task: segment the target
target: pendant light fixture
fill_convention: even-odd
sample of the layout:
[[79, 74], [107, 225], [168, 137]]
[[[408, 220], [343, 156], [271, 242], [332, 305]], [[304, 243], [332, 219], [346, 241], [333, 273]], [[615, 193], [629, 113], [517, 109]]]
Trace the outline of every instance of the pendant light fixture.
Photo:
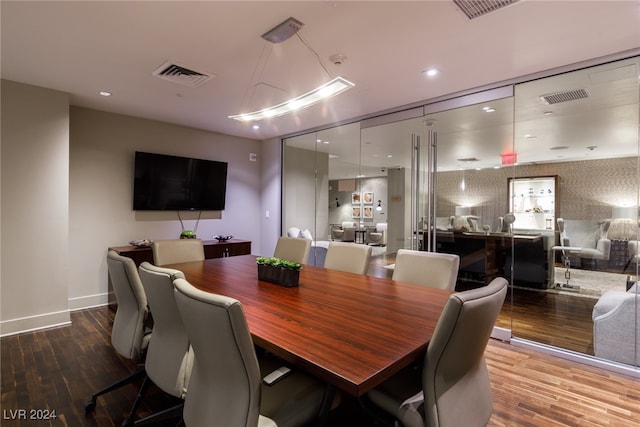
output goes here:
[[[253, 122], [284, 115], [291, 112], [310, 106], [330, 97], [337, 95], [355, 86], [354, 84], [346, 79], [338, 76], [312, 90], [281, 103], [270, 107], [251, 112], [241, 113], [227, 117], [244, 122]], [[310, 49], [324, 70], [331, 78], [331, 74], [322, 63], [317, 54], [298, 32], [304, 24], [295, 18], [290, 17], [261, 36], [265, 41], [273, 43], [280, 43], [295, 35]], [[342, 55], [340, 55], [340, 63], [346, 58]]]

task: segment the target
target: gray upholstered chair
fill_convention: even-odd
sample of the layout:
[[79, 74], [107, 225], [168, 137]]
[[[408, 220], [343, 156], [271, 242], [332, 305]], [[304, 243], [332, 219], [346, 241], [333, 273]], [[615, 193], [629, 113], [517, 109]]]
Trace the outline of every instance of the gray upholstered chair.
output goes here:
[[175, 239], [173, 240], [157, 240], [152, 243], [152, 248], [154, 263], [157, 266], [195, 261], [201, 261], [205, 259], [203, 241], [200, 239]]
[[372, 250], [371, 246], [367, 245], [344, 242], [330, 242], [327, 251], [324, 263], [324, 267], [326, 268], [359, 274], [366, 274], [368, 269]]
[[367, 233], [367, 240], [368, 244], [382, 246], [386, 245], [388, 223], [377, 223], [375, 227], [371, 231]]
[[[154, 320], [153, 333], [148, 348], [145, 364], [148, 379], [165, 392], [175, 397], [184, 399], [192, 370], [193, 355], [187, 334], [174, 297], [173, 281], [178, 278], [184, 279], [183, 273], [177, 270], [159, 267], [144, 261], [139, 268], [139, 272], [148, 300], [149, 306]], [[160, 412], [153, 414], [146, 418], [136, 421], [136, 425], [150, 423], [169, 418], [180, 417], [182, 412], [182, 404], [178, 404]], [[143, 385], [143, 391], [149, 385], [147, 380]]]
[[640, 365], [640, 288], [637, 283], [625, 292], [621, 290], [611, 290], [604, 293], [599, 299], [595, 305], [592, 312], [594, 353], [596, 357], [636, 366]]
[[355, 242], [355, 232], [358, 226], [356, 222], [352, 221], [342, 221], [341, 226], [343, 233], [340, 241], [347, 242]]
[[454, 291], [457, 279], [459, 264], [459, 256], [454, 254], [440, 253], [403, 249], [399, 249], [396, 256], [395, 266], [393, 271], [392, 280], [413, 283], [443, 289]]
[[312, 241], [305, 238], [293, 237], [279, 237], [274, 253], [274, 257], [302, 264], [307, 264], [310, 251], [311, 243]]
[[198, 290], [185, 280], [178, 279], [174, 281], [176, 301], [194, 351], [195, 358], [192, 376], [186, 398], [183, 417], [186, 425], [190, 427], [226, 426], [243, 427], [290, 427], [307, 425], [319, 415], [325, 387], [322, 383], [295, 370], [290, 374], [272, 385], [263, 384], [262, 377], [283, 365], [280, 361], [266, 356], [258, 361], [242, 306], [238, 300], [231, 298]]
[[572, 221], [571, 225], [575, 227], [574, 231], [567, 230], [567, 222], [562, 218], [558, 218], [557, 222], [560, 235], [560, 246], [575, 247], [581, 248], [579, 250], [565, 251], [564, 255], [566, 256], [579, 258], [580, 262], [584, 262], [591, 267], [599, 267], [606, 268], [610, 257], [611, 241], [608, 237], [608, 231], [610, 224], [610, 220], [599, 221], [596, 225], [589, 222]]
[[508, 282], [503, 278], [496, 278], [487, 286], [451, 295], [442, 312], [432, 338], [429, 343], [422, 367], [410, 366], [367, 393], [364, 402], [401, 422], [404, 427], [485, 426], [491, 416], [493, 403], [492, 394], [484, 353], [493, 328], [506, 296]]
[[[144, 360], [144, 356], [151, 336], [151, 330], [146, 326], [149, 319], [149, 311], [147, 303], [147, 298], [134, 261], [130, 258], [122, 256], [111, 250], [107, 255], [108, 276], [114, 290], [117, 307], [111, 333], [111, 343], [114, 349], [124, 358], [140, 363], [139, 368], [128, 376], [93, 394], [90, 400], [85, 403], [85, 410], [89, 412], [95, 409], [97, 397], [131, 383], [145, 376], [144, 365], [141, 364]], [[134, 404], [127, 419], [132, 420], [139, 403], [139, 399]]]
[[342, 241], [345, 232], [341, 225], [333, 225], [331, 229], [331, 239], [334, 240]]

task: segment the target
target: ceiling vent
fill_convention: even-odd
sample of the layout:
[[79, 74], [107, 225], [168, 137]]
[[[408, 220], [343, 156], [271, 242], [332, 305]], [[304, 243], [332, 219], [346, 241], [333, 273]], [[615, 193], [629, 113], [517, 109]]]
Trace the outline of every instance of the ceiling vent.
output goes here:
[[204, 72], [196, 71], [176, 62], [167, 61], [152, 73], [153, 76], [162, 79], [182, 85], [192, 87], [198, 87], [215, 76]]
[[520, 0], [452, 0], [455, 4], [469, 19], [473, 19], [518, 2]]
[[462, 162], [468, 163], [469, 162], [477, 162], [480, 160], [474, 157], [469, 157], [467, 158], [461, 158], [457, 159], [457, 161]]
[[555, 104], [587, 98], [590, 96], [589, 92], [585, 89], [579, 89], [575, 90], [554, 93], [540, 96], [543, 102], [549, 105]]

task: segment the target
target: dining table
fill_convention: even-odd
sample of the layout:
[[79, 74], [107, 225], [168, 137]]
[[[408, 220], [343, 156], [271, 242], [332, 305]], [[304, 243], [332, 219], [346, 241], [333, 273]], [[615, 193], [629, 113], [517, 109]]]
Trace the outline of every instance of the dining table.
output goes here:
[[182, 271], [190, 284], [204, 291], [238, 299], [242, 305], [254, 344], [342, 391], [356, 397], [361, 396], [407, 366], [422, 359], [445, 304], [452, 292], [421, 285], [400, 282], [385, 278], [355, 274], [311, 265], [302, 265], [298, 285], [289, 287], [259, 280], [257, 273], [256, 255], [237, 256], [176, 264], [166, 266]]

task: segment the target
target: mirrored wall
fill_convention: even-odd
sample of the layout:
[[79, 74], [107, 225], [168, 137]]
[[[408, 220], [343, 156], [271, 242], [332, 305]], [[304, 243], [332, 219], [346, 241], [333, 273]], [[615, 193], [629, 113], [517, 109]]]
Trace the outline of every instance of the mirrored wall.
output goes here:
[[510, 291], [498, 324], [516, 340], [527, 341], [629, 366], [640, 366], [640, 292], [634, 284], [638, 274], [638, 212], [640, 183], [639, 148], [640, 59], [635, 57], [536, 79], [285, 139], [283, 143], [283, 206], [282, 233], [310, 238], [313, 242], [310, 263], [322, 265], [329, 241], [336, 240], [372, 245], [373, 255], [369, 275], [391, 277], [395, 253], [400, 247], [454, 253], [461, 257], [457, 291], [486, 285], [496, 274], [510, 279]]

